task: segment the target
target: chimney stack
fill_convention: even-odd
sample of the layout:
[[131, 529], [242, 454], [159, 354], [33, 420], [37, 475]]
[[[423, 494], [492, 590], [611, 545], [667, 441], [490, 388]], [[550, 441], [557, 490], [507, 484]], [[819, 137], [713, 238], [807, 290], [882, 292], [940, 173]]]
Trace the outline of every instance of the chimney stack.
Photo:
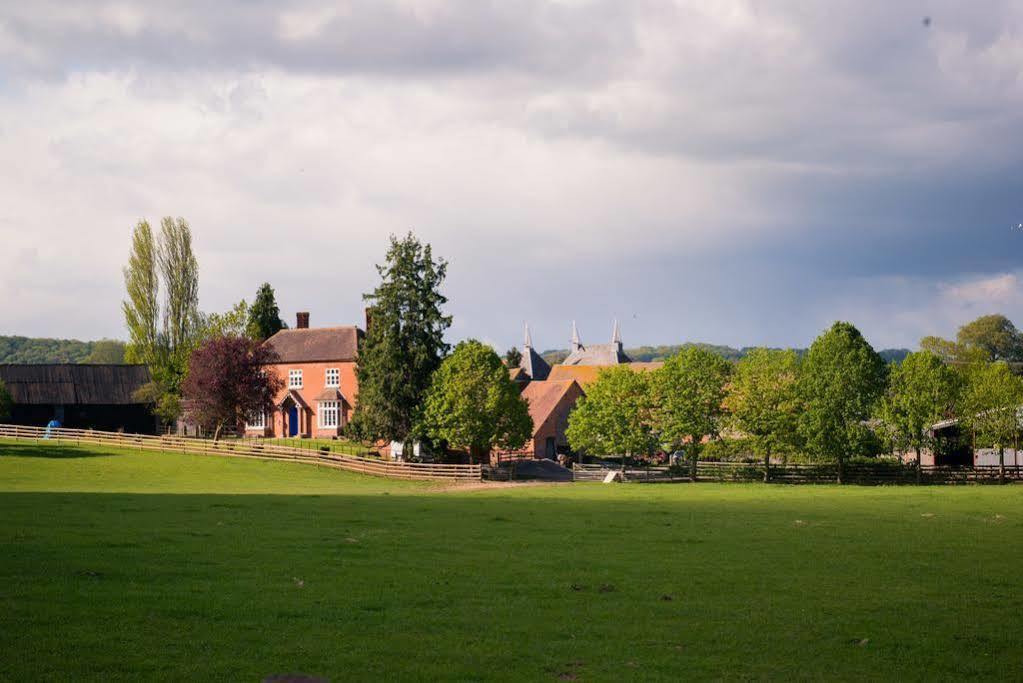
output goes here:
[[296, 317], [296, 329], [309, 329], [309, 312], [297, 312]]

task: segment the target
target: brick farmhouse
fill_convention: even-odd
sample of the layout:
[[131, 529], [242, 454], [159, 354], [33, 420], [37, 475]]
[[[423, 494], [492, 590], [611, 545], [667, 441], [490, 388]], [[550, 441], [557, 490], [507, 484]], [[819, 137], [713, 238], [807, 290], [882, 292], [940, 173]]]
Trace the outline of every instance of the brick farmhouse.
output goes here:
[[358, 390], [356, 371], [358, 349], [365, 332], [355, 326], [309, 328], [309, 313], [297, 313], [297, 328], [280, 331], [264, 342], [278, 354], [280, 361], [266, 369], [281, 378], [285, 386], [275, 398], [273, 410], [267, 415], [252, 417], [245, 425], [246, 436], [331, 438], [338, 436], [350, 419], [356, 405]]

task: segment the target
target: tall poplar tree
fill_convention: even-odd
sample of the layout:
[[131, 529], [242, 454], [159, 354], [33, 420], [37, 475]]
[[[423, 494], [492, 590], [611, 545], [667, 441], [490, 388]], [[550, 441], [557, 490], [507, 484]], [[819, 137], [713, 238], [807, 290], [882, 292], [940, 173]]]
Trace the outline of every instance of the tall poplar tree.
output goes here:
[[381, 281], [374, 291], [363, 296], [368, 305], [366, 335], [360, 352], [357, 373], [359, 386], [358, 403], [352, 427], [362, 438], [409, 441], [433, 375], [450, 349], [443, 337], [452, 319], [442, 312], [447, 301], [440, 289], [446, 275], [447, 265], [443, 259], [435, 259], [429, 244], [423, 244], [410, 232], [403, 238], [391, 237], [384, 264], [377, 266]]
[[156, 414], [168, 422], [180, 415], [180, 386], [187, 368], [188, 357], [202, 335], [203, 319], [198, 307], [198, 264], [193, 252], [191, 231], [185, 219], [167, 217], [162, 220], [159, 238], [155, 238], [148, 222], [140, 221], [133, 230], [132, 247], [128, 265], [124, 270], [127, 298], [122, 304], [130, 339], [126, 355], [128, 361], [147, 364], [154, 380], [141, 391], [140, 398], [154, 402]]
[[159, 282], [155, 241], [151, 227], [144, 219], [133, 228], [131, 251], [128, 264], [123, 270], [128, 298], [122, 304], [129, 336], [129, 341], [126, 351], [126, 359], [131, 362], [155, 365], [160, 319]]

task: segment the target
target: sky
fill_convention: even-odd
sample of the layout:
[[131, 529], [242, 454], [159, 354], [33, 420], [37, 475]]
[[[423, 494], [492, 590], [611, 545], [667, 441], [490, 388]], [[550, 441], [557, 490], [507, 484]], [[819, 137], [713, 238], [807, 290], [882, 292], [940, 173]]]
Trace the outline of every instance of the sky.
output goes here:
[[298, 310], [310, 310], [312, 325], [362, 324], [362, 294], [371, 290], [390, 235], [412, 231], [450, 263], [446, 283], [452, 340], [475, 336], [501, 349], [519, 343], [527, 320], [537, 348], [565, 348], [575, 319], [584, 342], [606, 342], [617, 317], [627, 346], [698, 341], [736, 346], [805, 346], [835, 319], [853, 321], [876, 347], [914, 347], [923, 335], [953, 336], [958, 326], [984, 313], [999, 312], [1023, 322], [1023, 2], [848, 1], [808, 2], [613, 0], [258, 2], [235, 0], [147, 3], [34, 1], [0, 3], [0, 333], [85, 339], [126, 337], [121, 310], [131, 229], [138, 220], [182, 215], [192, 226], [200, 270], [200, 308], [223, 311], [269, 280], [289, 324]]

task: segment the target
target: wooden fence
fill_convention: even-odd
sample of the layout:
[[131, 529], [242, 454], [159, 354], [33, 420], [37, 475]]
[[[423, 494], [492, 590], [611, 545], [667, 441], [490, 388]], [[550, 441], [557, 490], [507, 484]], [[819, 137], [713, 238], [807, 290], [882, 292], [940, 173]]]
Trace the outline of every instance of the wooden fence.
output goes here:
[[[892, 484], [912, 484], [918, 482], [915, 466], [887, 461], [872, 463], [845, 463], [843, 483], [865, 485]], [[805, 484], [812, 483], [836, 483], [838, 474], [837, 464], [817, 464], [789, 463], [770, 465], [770, 482], [777, 483]], [[926, 484], [971, 483], [994, 483], [1000, 480], [999, 467], [986, 465], [969, 468], [956, 468], [940, 466], [925, 466], [921, 468], [920, 481]], [[701, 462], [697, 466], [697, 481], [747, 482], [764, 480], [763, 463], [725, 462]], [[688, 462], [681, 468], [674, 471], [667, 467], [626, 468], [624, 480], [637, 482], [672, 481], [691, 481]], [[586, 465], [574, 464], [573, 470], [574, 481], [602, 481], [608, 473], [617, 470], [603, 465]], [[1007, 481], [1023, 481], [1023, 465], [1005, 465], [1005, 477]]]
[[261, 443], [259, 439], [246, 439], [213, 441], [205, 439], [173, 436], [155, 436], [61, 428], [52, 429], [0, 424], [0, 438], [62, 444], [91, 444], [143, 450], [186, 453], [190, 454], [280, 460], [320, 465], [378, 476], [403, 479], [481, 481], [481, 467], [477, 465], [464, 465], [390, 462], [332, 452], [327, 446], [316, 450]]

